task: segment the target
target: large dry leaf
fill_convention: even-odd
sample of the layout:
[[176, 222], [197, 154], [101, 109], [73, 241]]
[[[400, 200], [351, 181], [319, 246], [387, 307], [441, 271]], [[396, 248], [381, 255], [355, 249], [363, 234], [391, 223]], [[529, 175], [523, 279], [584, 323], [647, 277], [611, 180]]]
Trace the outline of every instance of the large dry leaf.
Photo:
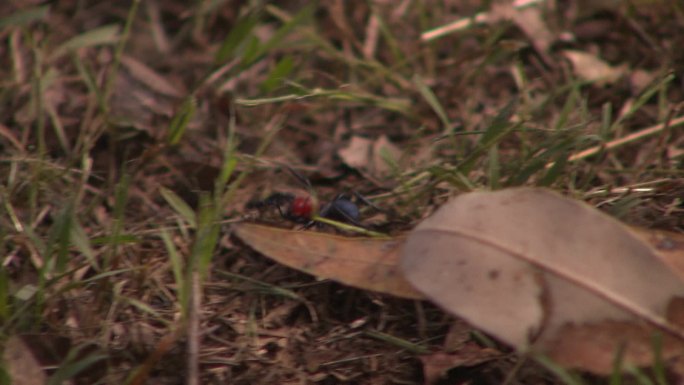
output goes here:
[[400, 248], [403, 244], [403, 238], [393, 239], [352, 238], [307, 231], [289, 230], [248, 223], [234, 225], [233, 231], [242, 240], [251, 247], [268, 257], [287, 266], [309, 273], [321, 279], [331, 279], [350, 286], [390, 294], [401, 297], [415, 299], [423, 299], [422, 295], [407, 282], [399, 271], [398, 262]]
[[611, 371], [611, 362], [617, 349], [626, 342], [625, 360], [638, 365], [647, 365], [653, 361], [651, 337], [656, 330], [664, 331], [663, 354], [666, 358], [682, 354], [682, 329], [674, 324], [680, 318], [684, 283], [661, 259], [657, 252], [618, 222], [589, 206], [543, 189], [521, 188], [492, 192], [465, 193], [451, 201], [422, 223], [410, 234], [402, 253], [402, 268], [409, 281], [437, 304], [517, 348], [525, 351], [531, 345], [565, 365], [602, 373]]
[[659, 258], [684, 280], [684, 234], [670, 232], [666, 231], [646, 229], [631, 227], [628, 229], [633, 232], [637, 237], [650, 244]]

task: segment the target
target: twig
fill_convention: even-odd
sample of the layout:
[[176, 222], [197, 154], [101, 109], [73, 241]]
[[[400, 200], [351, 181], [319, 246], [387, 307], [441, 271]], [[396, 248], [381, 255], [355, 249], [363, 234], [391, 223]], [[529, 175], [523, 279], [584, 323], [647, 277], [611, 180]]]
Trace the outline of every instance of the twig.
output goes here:
[[[481, 12], [470, 17], [462, 18], [443, 26], [435, 28], [422, 34], [421, 35], [421, 41], [430, 41], [450, 33], [468, 28], [476, 24], [480, 24], [487, 23], [490, 18], [490, 12]], [[514, 9], [521, 9], [544, 1], [546, 0], [516, 0], [513, 4]]]
[[[655, 125], [640, 131], [632, 133], [621, 138], [616, 139], [601, 145], [592, 147], [572, 155], [568, 158], [568, 162], [572, 162], [584, 159], [594, 155], [601, 151], [610, 150], [631, 142], [635, 141], [660, 132], [668, 128], [672, 128], [684, 124], [684, 116], [679, 117], [669, 121]], [[553, 166], [555, 162], [551, 162], [546, 165], [547, 169]]]

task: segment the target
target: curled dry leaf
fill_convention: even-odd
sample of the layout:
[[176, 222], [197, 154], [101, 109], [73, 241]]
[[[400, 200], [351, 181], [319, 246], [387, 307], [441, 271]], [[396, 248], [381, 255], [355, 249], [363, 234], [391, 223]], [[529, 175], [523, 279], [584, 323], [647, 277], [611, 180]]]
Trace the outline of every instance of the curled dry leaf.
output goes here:
[[422, 223], [410, 234], [402, 251], [401, 263], [405, 276], [425, 295], [444, 308], [521, 350], [533, 349], [550, 356], [562, 365], [603, 373], [610, 372], [616, 351], [624, 345], [625, 361], [641, 366], [653, 363], [652, 335], [659, 330], [663, 335], [662, 355], [667, 359], [683, 353], [681, 313], [684, 283], [661, 259], [655, 250], [614, 219], [589, 206], [543, 189], [520, 188], [493, 192], [479, 192], [464, 194], [451, 201]]
[[459, 350], [454, 352], [437, 352], [420, 357], [426, 384], [435, 384], [450, 370], [456, 367], [472, 367], [501, 357], [502, 353], [492, 348], [482, 347], [472, 343], [464, 346]]
[[543, 56], [545, 61], [550, 62], [547, 55], [550, 46], [556, 40], [556, 36], [552, 32], [547, 25], [547, 18], [545, 13], [552, 12], [556, 5], [549, 2], [536, 2], [537, 4], [522, 7], [514, 2], [494, 2], [489, 15], [489, 21], [492, 22], [502, 20], [511, 20], [526, 34], [539, 54]]
[[352, 137], [347, 147], [340, 149], [338, 154], [345, 164], [356, 169], [367, 172], [376, 177], [381, 177], [385, 176], [391, 172], [390, 164], [394, 162], [398, 162], [402, 155], [401, 150], [394, 144], [389, 139], [386, 135], [382, 135], [374, 141], [358, 136]]
[[586, 52], [574, 50], [566, 50], [561, 53], [572, 63], [575, 74], [582, 79], [593, 82], [599, 85], [604, 85], [614, 83], [627, 73], [627, 66], [620, 66], [614, 67], [604, 61], [598, 57], [592, 54]]
[[338, 154], [345, 164], [353, 168], [367, 168], [371, 161], [371, 149], [373, 144], [371, 140], [369, 139], [358, 136], [353, 136], [347, 146], [339, 150]]
[[411, 299], [423, 299], [422, 295], [407, 282], [399, 271], [398, 261], [400, 248], [403, 244], [403, 238], [393, 239], [353, 238], [337, 236], [316, 232], [291, 230], [247, 223], [234, 225], [233, 230], [238, 237], [252, 248], [272, 259], [285, 265], [313, 275], [321, 279], [330, 279], [354, 287], [380, 292]]

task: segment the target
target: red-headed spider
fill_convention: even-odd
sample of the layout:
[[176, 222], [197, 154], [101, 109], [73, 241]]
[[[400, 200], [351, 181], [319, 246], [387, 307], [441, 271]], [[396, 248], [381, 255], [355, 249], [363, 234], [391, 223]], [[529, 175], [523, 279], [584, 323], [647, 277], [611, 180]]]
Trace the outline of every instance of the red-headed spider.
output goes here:
[[[299, 196], [289, 193], [274, 192], [263, 200], [253, 201], [247, 204], [247, 209], [256, 209], [261, 210], [269, 208], [276, 208], [281, 216], [286, 219], [296, 223], [305, 223], [307, 228], [314, 224], [313, 218], [316, 206], [313, 198], [306, 196]], [[358, 205], [351, 200], [346, 194], [338, 194], [331, 202], [321, 205], [317, 214], [320, 217], [351, 224], [359, 227], [363, 227], [360, 221], [360, 211]]]

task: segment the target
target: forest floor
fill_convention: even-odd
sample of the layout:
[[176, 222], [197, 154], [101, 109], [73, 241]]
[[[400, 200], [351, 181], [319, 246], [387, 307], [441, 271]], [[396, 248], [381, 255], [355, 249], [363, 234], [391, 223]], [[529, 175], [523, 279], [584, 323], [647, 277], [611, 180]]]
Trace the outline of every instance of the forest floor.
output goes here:
[[[4, 372], [30, 374], [17, 383], [132, 384], [502, 384], [600, 383], [608, 380], [590, 375], [564, 376], [525, 357], [429, 303], [354, 288], [293, 270], [259, 254], [232, 234], [232, 224], [247, 220], [291, 229], [359, 236], [330, 225], [301, 226], [307, 213], [291, 206], [296, 202], [320, 209], [343, 193], [360, 210], [358, 225], [393, 237], [405, 233], [453, 196], [476, 190], [495, 190], [516, 186], [543, 186], [587, 203], [630, 225], [684, 232], [684, 8], [680, 1], [540, 1], [518, 9], [508, 2], [432, 0], [310, 1], [49, 1], [10, 1], [0, 4], [0, 251], [0, 336], [5, 343]], [[280, 208], [273, 206], [274, 192], [285, 198]]]

